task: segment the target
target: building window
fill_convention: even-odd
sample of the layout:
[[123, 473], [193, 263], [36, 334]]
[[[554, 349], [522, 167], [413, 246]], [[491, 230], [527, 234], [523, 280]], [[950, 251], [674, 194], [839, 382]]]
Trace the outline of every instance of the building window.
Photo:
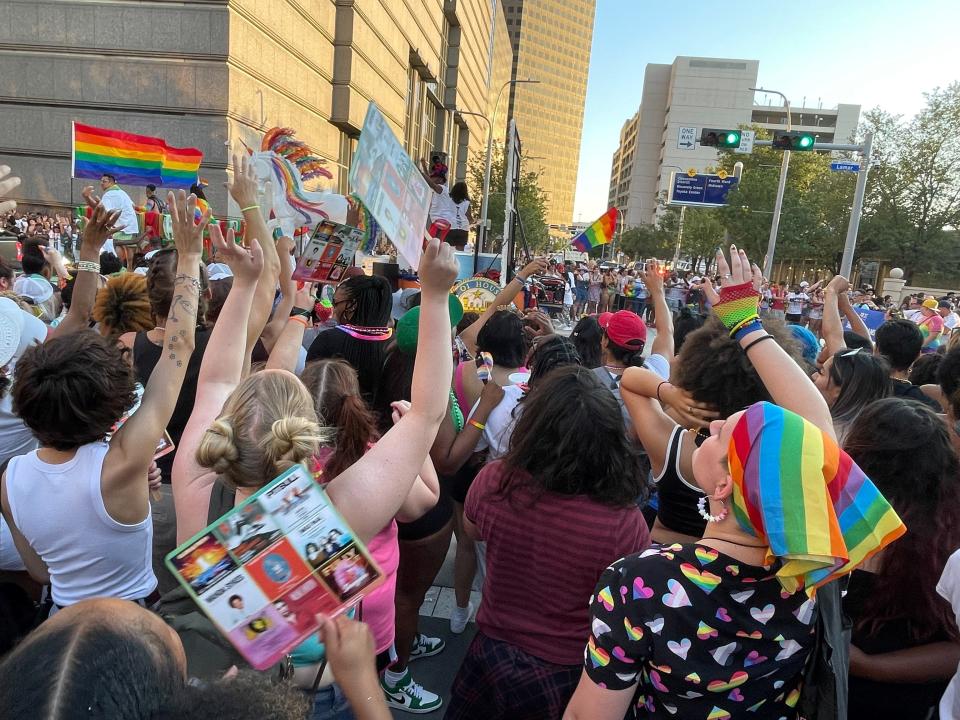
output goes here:
[[442, 127], [437, 128], [441, 110], [437, 93], [439, 89], [436, 83], [424, 80], [416, 68], [410, 68], [408, 75], [408, 85], [405, 115], [404, 146], [413, 159], [427, 158], [434, 147], [443, 148], [443, 138], [437, 136], [442, 134]]

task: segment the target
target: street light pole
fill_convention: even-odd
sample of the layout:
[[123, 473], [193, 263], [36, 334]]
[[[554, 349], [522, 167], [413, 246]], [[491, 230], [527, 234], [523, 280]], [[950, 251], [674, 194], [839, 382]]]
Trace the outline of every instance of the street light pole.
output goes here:
[[868, 131], [865, 135], [862, 152], [861, 168], [858, 175], [845, 244], [839, 273], [851, 281], [851, 277], [853, 258], [865, 195], [867, 176], [870, 168], [873, 137], [872, 131]]
[[[783, 155], [779, 180], [768, 243], [763, 270], [764, 277], [769, 279], [772, 274], [774, 255], [788, 171], [791, 151], [785, 150]], [[788, 98], [782, 92], [760, 88], [748, 88], [753, 91], [779, 95], [783, 99], [786, 109], [786, 131], [792, 130], [791, 106]]]
[[509, 86], [522, 83], [537, 84], [541, 81], [529, 79], [516, 79], [505, 82], [498, 92], [492, 117], [488, 123], [488, 133], [484, 179], [481, 210], [481, 221], [482, 235], [478, 242], [478, 248], [482, 250], [485, 243], [488, 230], [487, 226], [489, 205], [489, 195], [492, 158], [493, 128], [496, 120], [499, 104], [503, 91]]

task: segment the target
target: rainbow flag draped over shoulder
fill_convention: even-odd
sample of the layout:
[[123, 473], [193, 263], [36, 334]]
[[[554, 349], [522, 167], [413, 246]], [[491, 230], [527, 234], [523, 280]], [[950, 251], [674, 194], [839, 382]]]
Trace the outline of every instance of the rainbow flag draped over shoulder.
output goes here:
[[153, 184], [162, 187], [187, 189], [197, 181], [199, 167], [203, 156], [201, 151], [193, 148], [175, 148], [168, 145], [163, 139], [96, 127], [73, 122], [73, 177], [98, 179], [105, 174], [113, 176], [119, 183], [137, 185]]
[[616, 228], [618, 213], [617, 208], [611, 207], [607, 212], [572, 240], [571, 244], [580, 251], [587, 252], [591, 249], [611, 242]]
[[894, 510], [858, 465], [823, 431], [797, 414], [767, 402], [751, 405], [735, 426], [729, 446], [728, 461], [733, 484], [732, 503], [734, 516], [743, 530], [769, 544], [768, 561], [778, 558], [783, 562], [776, 576], [784, 589], [791, 593], [801, 586], [811, 595], [816, 588], [849, 572], [904, 533], [906, 529]]

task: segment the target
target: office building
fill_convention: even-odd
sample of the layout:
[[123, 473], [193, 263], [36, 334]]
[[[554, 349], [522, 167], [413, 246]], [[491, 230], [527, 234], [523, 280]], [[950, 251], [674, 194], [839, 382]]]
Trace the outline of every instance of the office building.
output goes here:
[[[759, 61], [678, 56], [672, 64], [647, 64], [641, 101], [636, 114], [622, 125], [619, 145], [613, 156], [608, 201], [621, 209], [626, 226], [653, 222], [658, 208], [658, 198], [669, 190], [671, 172], [692, 169], [703, 171], [717, 162], [717, 151], [710, 147], [680, 147], [679, 127], [697, 128], [697, 140], [701, 128], [735, 128], [742, 125], [756, 125], [769, 130], [786, 128], [786, 109], [777, 95], [767, 96], [770, 104], [756, 104], [755, 99], [765, 97], [749, 89], [757, 86]], [[860, 105], [841, 104], [833, 108], [823, 108], [820, 102], [811, 108], [805, 100], [791, 107], [793, 129], [813, 132], [820, 142], [848, 142], [854, 134], [859, 121]]]
[[[123, 0], [0, 0], [0, 17], [17, 19], [0, 30], [0, 163], [9, 164], [24, 180], [16, 196], [27, 205], [61, 206], [81, 204], [81, 189], [91, 181], [70, 179], [71, 120], [163, 138], [173, 146], [197, 147], [205, 153], [200, 174], [208, 181], [210, 202], [220, 216], [228, 205], [224, 189], [230, 142], [257, 143], [262, 131], [274, 126], [292, 127], [316, 154], [326, 159], [341, 193], [347, 190], [347, 176], [369, 101], [374, 100], [414, 159], [436, 148], [449, 152], [453, 179], [465, 177], [468, 154], [484, 152], [488, 128], [482, 116], [491, 116], [493, 84], [510, 78], [512, 48], [500, 0], [422, 0], [417, 3], [386, 3], [376, 0], [222, 0], [218, 2], [176, 3]], [[135, 202], [143, 200], [143, 188], [128, 188]]]
[[537, 79], [538, 84], [517, 84], [508, 89], [509, 112], [507, 116], [516, 120], [527, 169], [542, 171], [541, 186], [546, 191], [548, 202], [548, 224], [569, 224], [572, 220], [593, 29], [595, 0], [504, 0], [507, 26], [514, 48], [513, 79]]

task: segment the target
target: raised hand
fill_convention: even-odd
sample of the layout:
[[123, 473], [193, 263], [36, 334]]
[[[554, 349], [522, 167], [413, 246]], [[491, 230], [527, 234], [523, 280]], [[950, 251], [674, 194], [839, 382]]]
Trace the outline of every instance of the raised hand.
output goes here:
[[726, 287], [740, 285], [747, 282], [751, 282], [755, 290], [759, 290], [763, 282], [762, 270], [755, 264], [751, 265], [744, 250], [738, 250], [735, 245], [731, 245], [730, 252], [730, 262], [728, 263], [721, 249], [717, 249], [717, 257], [718, 271], [721, 276], [721, 290]]
[[664, 284], [658, 261], [654, 259], [646, 262], [641, 274], [645, 285], [651, 294], [663, 294], [664, 290]]
[[200, 257], [202, 250], [202, 242], [204, 229], [209, 225], [211, 214], [209, 207], [204, 211], [199, 223], [195, 222], [195, 215], [197, 198], [194, 194], [187, 195], [184, 190], [180, 190], [175, 193], [171, 191], [168, 195], [168, 205], [172, 221], [175, 246], [180, 256], [189, 255]]
[[452, 246], [446, 243], [441, 243], [438, 239], [430, 238], [427, 242], [419, 263], [418, 274], [422, 291], [426, 292], [448, 294], [455, 281], [459, 267], [455, 257]]
[[841, 275], [836, 275], [831, 279], [826, 288], [826, 290], [830, 290], [834, 292], [839, 296], [848, 292], [850, 288], [849, 282], [847, 278]]
[[547, 261], [543, 258], [535, 258], [524, 266], [520, 274], [525, 278], [529, 278], [533, 275], [541, 274], [545, 272], [547, 267]]
[[235, 232], [229, 228], [225, 239], [218, 225], [212, 223], [209, 227], [210, 238], [218, 258], [227, 264], [233, 272], [236, 284], [254, 285], [258, 280], [263, 267], [263, 253], [259, 241], [255, 238], [250, 240], [250, 248], [245, 248], [235, 242]]
[[717, 254], [718, 270], [721, 276], [721, 289], [716, 301], [713, 305], [713, 311], [730, 331], [731, 335], [737, 338], [760, 327], [758, 313], [760, 298], [759, 288], [763, 282], [762, 273], [756, 265], [751, 265], [744, 250], [738, 250], [735, 245], [731, 245], [729, 264], [719, 248]]
[[13, 211], [17, 205], [15, 200], [3, 200], [4, 197], [21, 184], [21, 179], [17, 176], [11, 175], [12, 171], [10, 167], [6, 165], [0, 165], [0, 213]]
[[232, 180], [224, 184], [233, 198], [241, 208], [257, 205], [259, 193], [259, 186], [250, 157], [246, 153], [233, 155], [233, 166], [234, 170]]
[[82, 234], [81, 252], [90, 254], [94, 261], [98, 260], [102, 246], [113, 233], [120, 231], [121, 227], [118, 223], [121, 211], [117, 210], [109, 211], [98, 203], [93, 209], [91, 217], [84, 227]]

